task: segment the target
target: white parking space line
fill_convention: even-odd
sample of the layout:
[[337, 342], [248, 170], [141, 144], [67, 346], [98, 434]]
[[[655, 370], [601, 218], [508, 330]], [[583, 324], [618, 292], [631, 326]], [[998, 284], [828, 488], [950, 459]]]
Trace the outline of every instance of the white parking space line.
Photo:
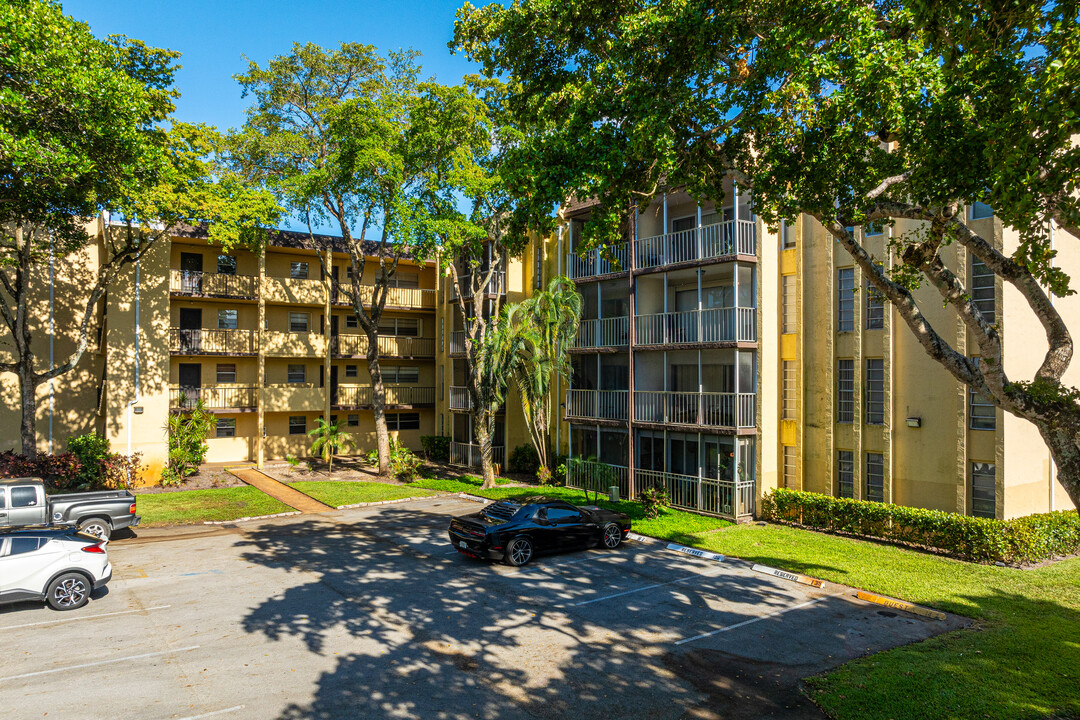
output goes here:
[[238, 711], [244, 709], [246, 705], [237, 705], [237, 706], [209, 712], [197, 715], [184, 717], [177, 720], [199, 720], [224, 714]]
[[728, 626], [677, 641], [673, 644], [680, 645], [716, 635], [722, 633], [740, 628], [763, 620], [771, 618], [799, 609], [815, 604], [832, 596], [816, 598], [798, 605], [786, 608], [764, 615], [753, 618]]
[[683, 582], [697, 578], [709, 577], [720, 573], [723, 570], [716, 570], [715, 572], [703, 573], [696, 573], [690, 576], [666, 582], [654, 584], [639, 588], [629, 590], [614, 594], [575, 603], [574, 606], [581, 606], [616, 598], [660, 587]]
[[8, 681], [33, 677], [104, 665], [125, 661], [175, 654], [182, 652], [198, 649], [200, 645], [195, 645], [159, 652], [147, 653], [82, 664], [3, 677], [0, 677], [0, 683]]
[[68, 618], [63, 618], [51, 620], [0, 627], [0, 632], [10, 630], [38, 626], [86, 620], [128, 614], [139, 613], [163, 609], [171, 607], [170, 605], [164, 605], [140, 609], [132, 609], [107, 613]]
[[597, 559], [602, 556], [598, 555], [594, 555], [567, 562], [555, 564], [534, 564], [525, 568], [521, 568], [515, 573], [508, 573], [511, 575], [524, 573], [542, 569], [551, 570], [557, 570], [564, 567], [570, 566]]

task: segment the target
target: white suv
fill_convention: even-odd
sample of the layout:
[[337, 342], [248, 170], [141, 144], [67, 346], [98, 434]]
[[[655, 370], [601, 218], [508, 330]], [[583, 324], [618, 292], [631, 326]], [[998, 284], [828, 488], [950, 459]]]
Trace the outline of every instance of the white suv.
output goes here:
[[0, 603], [43, 600], [56, 610], [69, 610], [79, 608], [88, 602], [92, 591], [105, 585], [111, 578], [112, 570], [105, 547], [107, 541], [69, 528], [41, 528], [20, 530], [0, 533]]

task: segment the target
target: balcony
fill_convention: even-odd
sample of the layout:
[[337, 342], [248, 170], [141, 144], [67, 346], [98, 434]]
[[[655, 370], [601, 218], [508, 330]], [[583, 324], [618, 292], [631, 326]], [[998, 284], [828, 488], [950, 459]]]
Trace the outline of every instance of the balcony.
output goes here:
[[[476, 444], [469, 444], [457, 442], [450, 442], [450, 465], [480, 468], [482, 463], [480, 446]], [[492, 446], [492, 461], [501, 468], [505, 468], [505, 446]]]
[[450, 386], [450, 409], [460, 411], [472, 411], [472, 402], [468, 392], [468, 388], [464, 386]]
[[[385, 402], [387, 406], [433, 406], [435, 402], [435, 387], [399, 386], [385, 386]], [[331, 401], [334, 407], [349, 408], [372, 407], [374, 403], [373, 398], [373, 388], [369, 385], [338, 385], [336, 396]]]
[[[487, 285], [486, 289], [482, 288], [477, 291], [477, 295], [501, 295], [506, 293], [506, 275], [505, 271], [498, 271], [493, 273]], [[460, 275], [460, 285], [466, 288], [471, 288], [471, 274]], [[450, 286], [451, 290], [451, 300], [458, 300], [458, 284], [454, 283], [451, 278]]]
[[270, 356], [299, 357], [323, 357], [326, 353], [327, 339], [325, 335], [309, 332], [296, 332], [264, 331], [265, 355]]
[[755, 405], [756, 395], [751, 393], [679, 392], [655, 391], [634, 391], [634, 421], [670, 425], [716, 427], [737, 429], [754, 428], [756, 417]]
[[621, 499], [630, 499], [627, 467], [576, 458], [570, 458], [566, 464], [566, 486], [603, 494], [607, 494], [611, 486], [618, 486]]
[[635, 317], [635, 343], [642, 346], [655, 345], [671, 345], [691, 343], [756, 342], [756, 308], [711, 308], [711, 309], [643, 315]]
[[461, 355], [465, 354], [466, 348], [465, 341], [466, 333], [463, 331], [456, 331], [451, 333], [450, 342], [450, 355]]
[[661, 487], [666, 489], [670, 504], [675, 507], [716, 515], [736, 521], [751, 519], [754, 513], [755, 499], [755, 484], [752, 479], [744, 477], [737, 480], [676, 474], [668, 472], [639, 469], [635, 469], [635, 489], [640, 491], [650, 487]]
[[[387, 292], [385, 307], [390, 308], [423, 309], [434, 309], [436, 305], [436, 291], [432, 289], [390, 287]], [[370, 306], [375, 287], [368, 285], [361, 285], [360, 290], [361, 301], [366, 307]], [[333, 303], [340, 305], [351, 305], [351, 298], [343, 290], [334, 290], [333, 295]]]
[[257, 407], [257, 388], [253, 386], [231, 385], [216, 385], [201, 387], [171, 385], [169, 391], [169, 406], [171, 410], [186, 410], [193, 409], [200, 400], [208, 410], [249, 410]]
[[625, 421], [628, 417], [628, 390], [604, 390], [572, 389], [567, 391], [565, 416], [569, 419], [595, 419]]
[[169, 289], [172, 294], [197, 297], [232, 298], [253, 299], [257, 298], [257, 278], [253, 276], [212, 273], [200, 271], [169, 270]]
[[263, 409], [268, 412], [279, 411], [302, 412], [311, 411], [316, 412], [325, 410], [325, 391], [315, 383], [279, 383], [268, 384], [263, 388], [262, 395]]
[[[399, 336], [378, 336], [378, 356], [387, 357], [435, 357], [435, 338], [430, 338]], [[332, 351], [335, 356], [350, 357], [365, 357], [367, 353], [368, 343], [366, 335], [354, 334], [333, 336], [332, 341]]]
[[746, 220], [729, 220], [724, 222], [641, 239], [635, 243], [635, 268], [644, 269], [700, 260], [728, 257], [733, 258], [737, 255], [756, 256], [756, 223]]
[[608, 249], [606, 258], [599, 249], [590, 250], [581, 255], [568, 253], [566, 257], [567, 276], [571, 279], [581, 279], [615, 273], [625, 272], [629, 270], [628, 253], [628, 244], [624, 243]]
[[215, 355], [252, 355], [258, 352], [258, 334], [252, 330], [228, 329], [183, 329], [170, 327], [170, 353], [184, 355], [210, 354]]
[[265, 302], [314, 305], [325, 305], [326, 293], [326, 285], [324, 281], [314, 279], [288, 278], [273, 277], [267, 276], [264, 281], [262, 294]]
[[578, 334], [573, 347], [577, 348], [621, 347], [628, 345], [629, 331], [629, 324], [628, 317], [618, 317], [583, 320], [579, 323]]

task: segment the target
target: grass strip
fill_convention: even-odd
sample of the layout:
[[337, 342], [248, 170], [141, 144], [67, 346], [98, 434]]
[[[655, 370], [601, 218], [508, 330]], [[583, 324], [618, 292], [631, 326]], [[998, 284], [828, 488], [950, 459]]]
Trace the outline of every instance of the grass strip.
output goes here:
[[300, 481], [289, 483], [289, 486], [311, 497], [332, 507], [361, 503], [376, 502], [434, 495], [434, 491], [385, 483], [361, 481]]
[[138, 513], [141, 517], [141, 526], [150, 526], [200, 523], [206, 521], [224, 521], [293, 511], [289, 507], [253, 487], [242, 487], [207, 489], [159, 493], [143, 493], [137, 495]]

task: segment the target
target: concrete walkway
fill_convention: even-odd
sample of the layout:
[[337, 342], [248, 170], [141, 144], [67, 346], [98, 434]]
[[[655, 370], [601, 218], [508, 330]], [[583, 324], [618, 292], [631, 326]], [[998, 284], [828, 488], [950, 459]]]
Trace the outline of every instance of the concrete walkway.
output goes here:
[[320, 513], [335, 510], [309, 496], [282, 483], [251, 467], [243, 467], [239, 468], [228, 468], [229, 473], [285, 504], [303, 513]]

